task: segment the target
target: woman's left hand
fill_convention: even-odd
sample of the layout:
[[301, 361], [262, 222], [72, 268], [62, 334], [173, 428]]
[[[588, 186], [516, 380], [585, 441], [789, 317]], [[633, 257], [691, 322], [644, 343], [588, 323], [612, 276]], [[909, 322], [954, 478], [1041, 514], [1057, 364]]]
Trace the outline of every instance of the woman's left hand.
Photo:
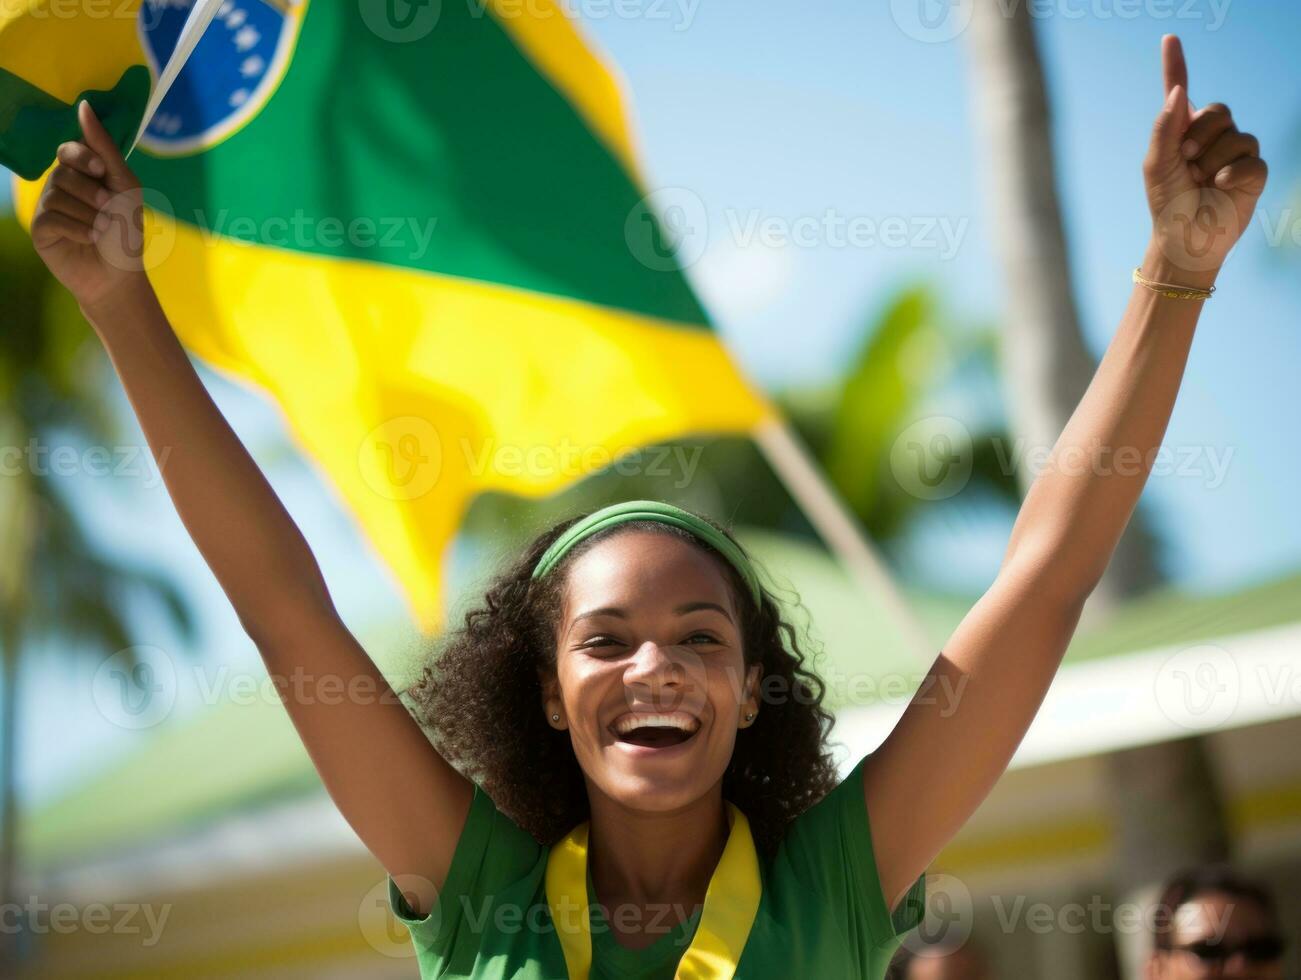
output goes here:
[[1151, 142], [1143, 167], [1155, 242], [1174, 268], [1190, 272], [1216, 271], [1249, 224], [1266, 182], [1268, 167], [1259, 154], [1259, 143], [1253, 135], [1239, 131], [1226, 104], [1212, 102], [1195, 111], [1187, 95], [1187, 69], [1181, 44], [1174, 34], [1162, 38], [1162, 59], [1167, 100], [1155, 123]]

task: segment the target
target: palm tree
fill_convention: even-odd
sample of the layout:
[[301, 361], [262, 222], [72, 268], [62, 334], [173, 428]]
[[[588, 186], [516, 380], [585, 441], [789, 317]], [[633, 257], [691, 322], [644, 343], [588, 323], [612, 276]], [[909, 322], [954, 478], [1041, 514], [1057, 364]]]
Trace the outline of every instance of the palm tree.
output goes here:
[[[861, 348], [837, 389], [824, 432], [805, 414], [795, 413], [796, 424], [825, 467], [829, 477], [874, 540], [886, 544], [903, 540], [927, 502], [892, 476], [892, 456], [899, 433], [923, 415], [933, 397], [961, 381], [994, 387], [999, 337], [994, 327], [961, 325], [947, 313], [934, 286], [920, 284], [902, 287], [887, 299], [881, 312], [867, 323]], [[1011, 506], [1019, 499], [1015, 478], [1001, 461], [1002, 448], [1010, 441], [1001, 421], [971, 435], [971, 473], [964, 489]]]
[[[1048, 97], [1028, 6], [976, 2], [967, 34], [975, 80], [972, 90], [986, 154], [1006, 303], [1003, 370], [1014, 432], [1035, 446], [1052, 446], [1087, 387], [1096, 367], [1084, 344], [1074, 298], [1056, 186]], [[1117, 839], [1116, 883], [1128, 901], [1149, 894], [1153, 885], [1176, 865], [1227, 856], [1229, 836], [1202, 740], [1191, 738], [1113, 753], [1107, 760]], [[1153, 541], [1141, 508], [1135, 514], [1085, 614], [1095, 616], [1160, 582]], [[1126, 977], [1139, 976], [1134, 937], [1119, 937], [1128, 944], [1118, 950]], [[1018, 473], [1024, 490], [1033, 474]]]
[[[98, 345], [85, 343], [89, 331], [69, 297], [48, 274], [23, 231], [11, 217], [0, 218], [0, 295], [4, 295], [5, 313], [0, 329], [0, 446], [8, 452], [0, 480], [0, 902], [9, 902], [16, 892], [18, 805], [16, 795], [18, 681], [20, 653], [42, 642], [82, 656], [130, 650], [134, 640], [122, 612], [130, 598], [142, 597], [160, 604], [183, 639], [193, 638], [193, 618], [180, 593], [159, 574], [100, 555], [85, 533], [51, 468], [23, 457], [28, 446], [52, 443], [109, 446], [112, 434], [105, 386], [95, 379], [86, 355], [94, 356]], [[0, 965], [18, 959], [19, 937], [7, 935], [0, 946]]]

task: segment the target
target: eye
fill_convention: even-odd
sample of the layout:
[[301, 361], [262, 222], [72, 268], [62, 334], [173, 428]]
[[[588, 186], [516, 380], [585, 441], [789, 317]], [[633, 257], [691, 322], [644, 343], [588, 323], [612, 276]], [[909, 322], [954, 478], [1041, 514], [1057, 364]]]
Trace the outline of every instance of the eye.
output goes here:
[[694, 640], [701, 637], [705, 643], [714, 644], [718, 644], [722, 642], [711, 634], [699, 632], [688, 637], [688, 640]]

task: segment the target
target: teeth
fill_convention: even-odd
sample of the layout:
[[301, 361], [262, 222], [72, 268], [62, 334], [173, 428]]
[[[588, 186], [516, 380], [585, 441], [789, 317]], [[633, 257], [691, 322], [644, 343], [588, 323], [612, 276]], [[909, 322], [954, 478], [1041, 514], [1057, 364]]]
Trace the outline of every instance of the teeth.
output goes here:
[[648, 727], [672, 727], [690, 733], [695, 731], [699, 726], [699, 720], [684, 712], [664, 713], [666, 714], [634, 713], [623, 715], [614, 723], [614, 730], [619, 734], [627, 734], [638, 729]]

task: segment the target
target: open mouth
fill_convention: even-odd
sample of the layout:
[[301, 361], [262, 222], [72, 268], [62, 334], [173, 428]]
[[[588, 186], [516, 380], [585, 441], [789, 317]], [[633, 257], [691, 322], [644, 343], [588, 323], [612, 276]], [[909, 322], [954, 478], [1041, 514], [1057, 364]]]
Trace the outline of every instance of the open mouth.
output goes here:
[[701, 728], [699, 720], [684, 712], [674, 712], [665, 714], [647, 714], [629, 713], [618, 718], [610, 728], [618, 741], [633, 745], [650, 748], [665, 748], [682, 744], [692, 739]]
[[620, 733], [614, 734], [618, 741], [650, 748], [665, 748], [669, 746], [677, 746], [696, 737], [695, 731], [688, 731], [657, 725], [648, 725], [644, 728], [634, 729], [626, 734]]

